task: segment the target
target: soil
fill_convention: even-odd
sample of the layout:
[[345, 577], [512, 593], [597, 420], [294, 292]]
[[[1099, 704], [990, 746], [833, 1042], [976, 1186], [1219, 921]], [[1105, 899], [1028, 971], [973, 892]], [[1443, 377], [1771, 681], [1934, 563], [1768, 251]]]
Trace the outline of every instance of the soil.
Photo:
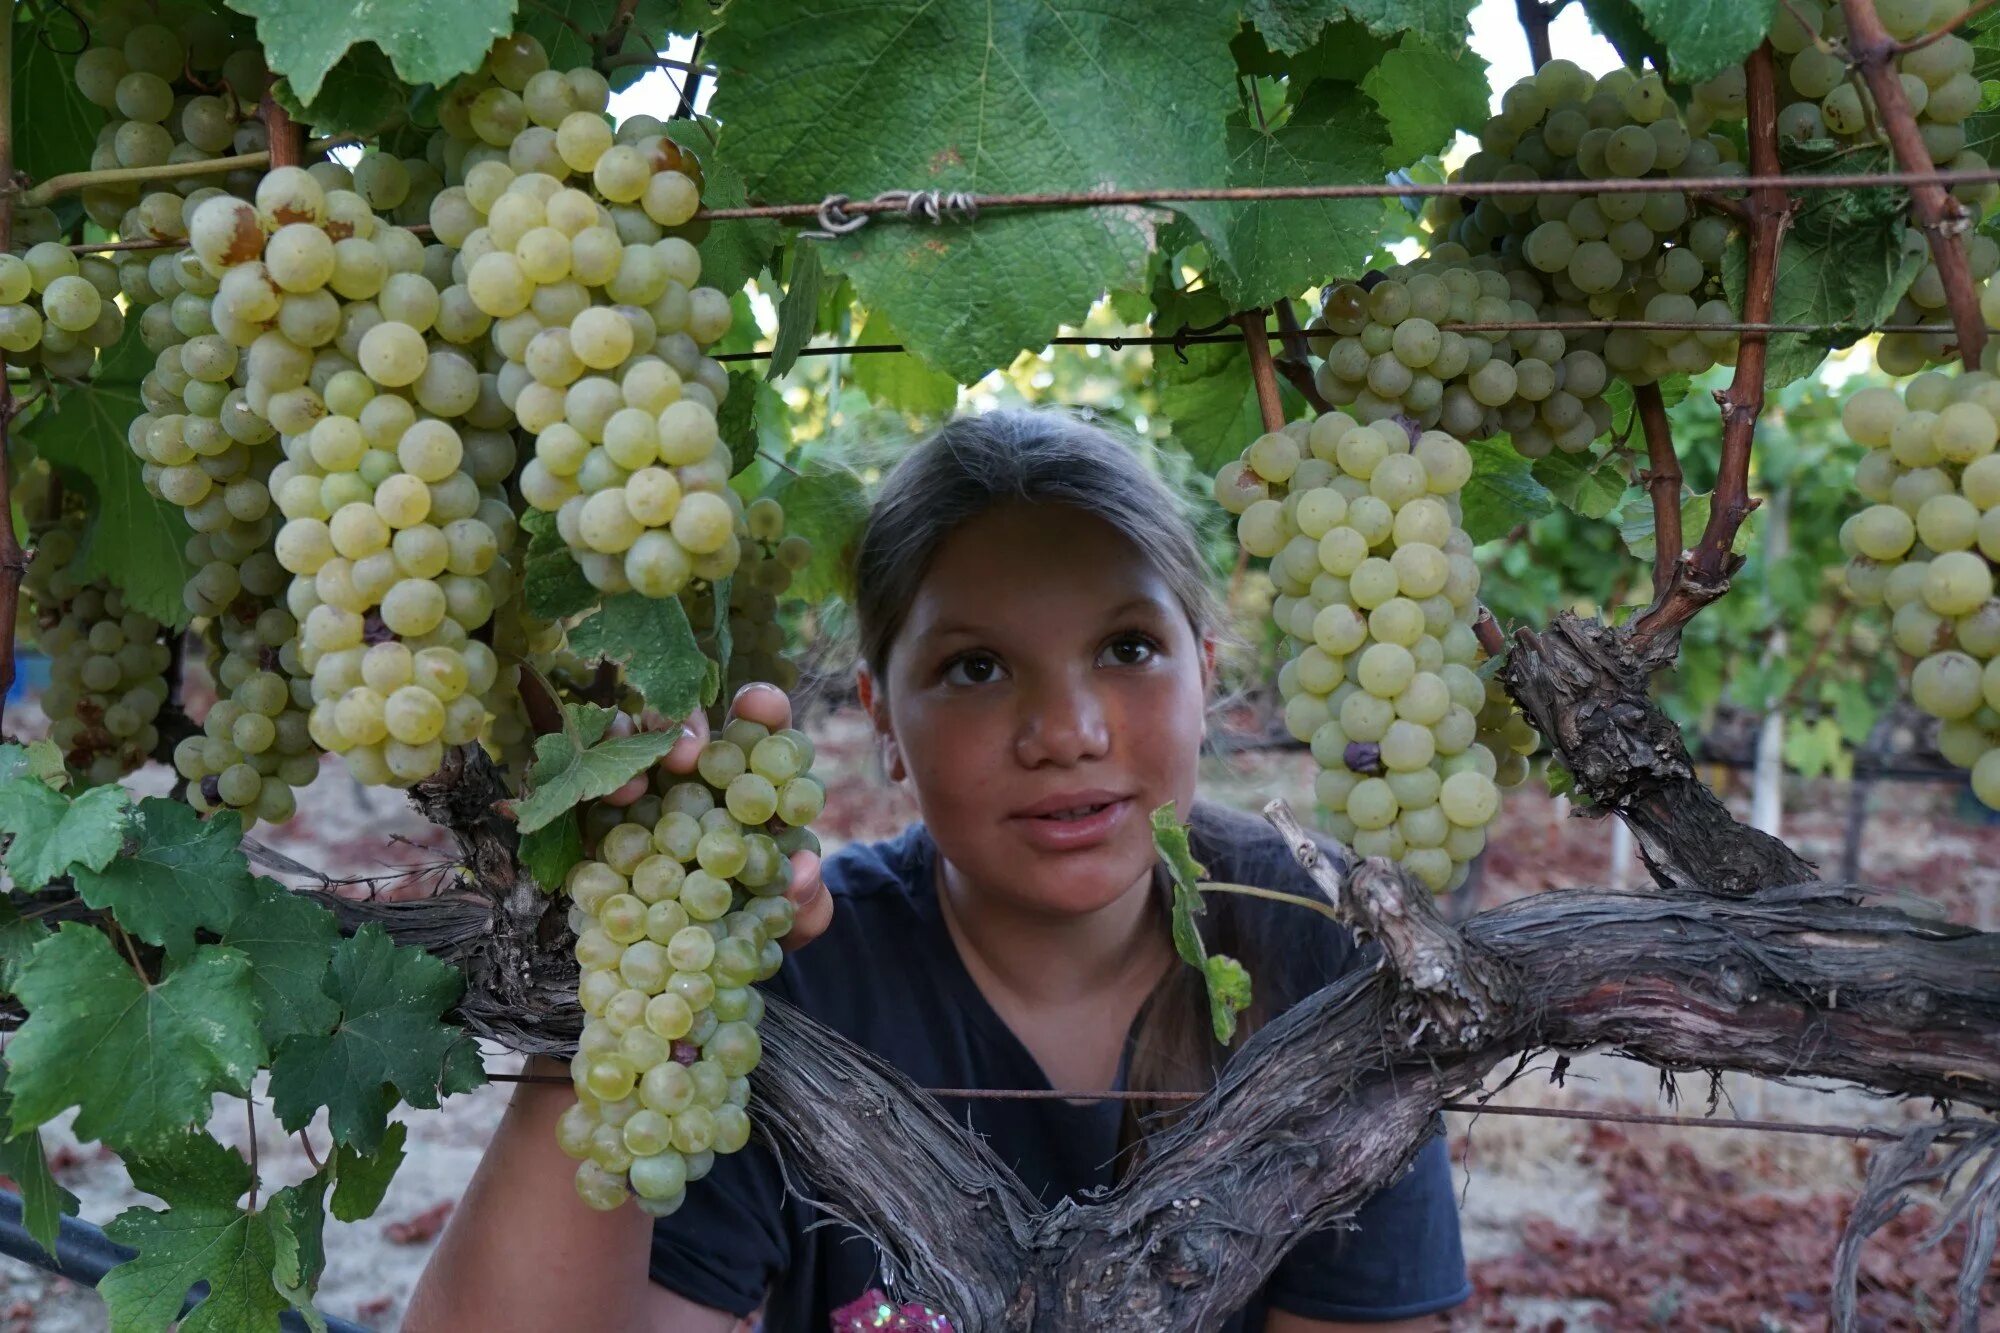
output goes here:
[[[1454, 1330], [1720, 1330], [1771, 1333], [1826, 1328], [1832, 1251], [1865, 1171], [1871, 1147], [1849, 1139], [1704, 1128], [1640, 1126], [1450, 1113], [1448, 1124], [1475, 1297], [1451, 1315]], [[442, 1112], [409, 1112], [410, 1152], [376, 1217], [354, 1224], [328, 1222], [319, 1309], [374, 1329], [395, 1329], [409, 1292], [498, 1119], [508, 1088], [497, 1084], [451, 1100]], [[1842, 1088], [1741, 1078], [1664, 1080], [1655, 1070], [1601, 1053], [1573, 1057], [1557, 1087], [1546, 1055], [1494, 1099], [1500, 1104], [1704, 1115], [1713, 1095], [1717, 1115], [1895, 1129], [1923, 1122], [1933, 1110]], [[2000, 929], [2000, 822], [1976, 808], [1963, 787], [1881, 784], [1872, 791], [1859, 879], [1916, 894], [1914, 906], [1990, 930]], [[330, 760], [290, 826], [264, 835], [273, 848], [335, 877], [362, 877], [352, 892], [430, 893], [448, 862], [448, 843], [390, 792], [361, 790]], [[1474, 885], [1449, 907], [1470, 912], [1548, 888], [1613, 883], [1611, 828], [1572, 813], [1533, 784], [1510, 794]], [[1920, 1201], [1870, 1242], [1862, 1262], [1858, 1327], [1868, 1331], [1954, 1328], [1960, 1235], [1926, 1252], [1919, 1244], [1935, 1215]], [[915, 814], [907, 795], [882, 782], [860, 717], [841, 711], [814, 727], [831, 798], [820, 829], [828, 844], [892, 834]], [[95, 1293], [13, 1261], [0, 1261], [0, 1333], [82, 1333], [107, 1327]], [[1300, 752], [1247, 750], [1208, 761], [1204, 793], [1248, 810], [1277, 795], [1310, 810], [1312, 761]], [[134, 1191], [116, 1160], [55, 1126], [47, 1136], [57, 1177], [81, 1198], [83, 1216], [100, 1224], [148, 1198]], [[1797, 781], [1787, 788], [1785, 837], [1831, 873], [1838, 864], [1848, 796], [1845, 784]], [[267, 1190], [311, 1171], [305, 1144], [283, 1134], [259, 1101], [254, 1136]], [[225, 1141], [244, 1146], [252, 1133], [242, 1101], [218, 1098], [212, 1128]], [[1980, 1327], [2000, 1329], [2000, 1266], [1983, 1288]], [[488, 1068], [511, 1072], [519, 1058], [489, 1048]], [[167, 775], [154, 771], [133, 785], [163, 792]], [[317, 1124], [303, 1136], [322, 1151], [328, 1138]], [[1643, 869], [1625, 866], [1623, 883], [1642, 883]], [[1748, 793], [1728, 792], [1742, 816]]]

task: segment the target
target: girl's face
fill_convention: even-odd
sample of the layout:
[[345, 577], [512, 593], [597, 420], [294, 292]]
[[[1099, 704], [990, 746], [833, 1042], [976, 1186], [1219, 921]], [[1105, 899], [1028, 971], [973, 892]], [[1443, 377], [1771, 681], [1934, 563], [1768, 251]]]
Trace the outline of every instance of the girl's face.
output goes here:
[[943, 542], [890, 649], [886, 680], [861, 679], [862, 697], [885, 744], [890, 777], [908, 781], [939, 850], [971, 887], [1031, 910], [1064, 916], [1089, 913], [1118, 899], [1149, 873], [1155, 859], [1150, 812], [1171, 801], [1184, 813], [1194, 794], [1208, 680], [1207, 654], [1163, 576], [1104, 521], [1063, 506], [1009, 504], [970, 520]]

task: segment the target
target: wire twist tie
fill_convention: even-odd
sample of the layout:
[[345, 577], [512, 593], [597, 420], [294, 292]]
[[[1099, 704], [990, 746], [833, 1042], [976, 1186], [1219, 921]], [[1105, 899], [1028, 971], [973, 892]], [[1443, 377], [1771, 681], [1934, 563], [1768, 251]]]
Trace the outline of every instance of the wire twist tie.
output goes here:
[[[900, 210], [907, 220], [942, 225], [948, 222], [972, 222], [977, 220], [979, 210], [974, 196], [970, 192], [933, 190], [924, 191], [892, 190], [877, 195], [873, 202], [884, 207], [883, 211]], [[850, 212], [851, 198], [844, 194], [831, 194], [822, 201], [817, 212], [818, 229], [799, 233], [801, 239], [829, 240], [858, 231], [868, 223], [872, 214]]]

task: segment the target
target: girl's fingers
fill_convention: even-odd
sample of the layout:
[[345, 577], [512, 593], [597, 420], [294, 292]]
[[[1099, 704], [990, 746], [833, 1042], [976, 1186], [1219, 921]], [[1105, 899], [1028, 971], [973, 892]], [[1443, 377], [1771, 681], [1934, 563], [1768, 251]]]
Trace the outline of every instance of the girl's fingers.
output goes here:
[[789, 699], [785, 692], [768, 683], [751, 683], [741, 688], [732, 702], [729, 715], [763, 725], [772, 731], [783, 730], [791, 725], [792, 713]]
[[709, 740], [709, 728], [706, 715], [697, 709], [685, 721], [680, 738], [658, 763], [669, 774], [684, 775], [694, 773], [700, 752]]
[[788, 951], [800, 948], [810, 943], [824, 933], [831, 923], [835, 905], [820, 876], [820, 856], [810, 851], [800, 851], [792, 855], [793, 879], [785, 894], [797, 909], [794, 927], [780, 943]]
[[642, 771], [613, 792], [602, 798], [605, 803], [620, 808], [630, 806], [646, 794], [649, 788], [649, 775]]

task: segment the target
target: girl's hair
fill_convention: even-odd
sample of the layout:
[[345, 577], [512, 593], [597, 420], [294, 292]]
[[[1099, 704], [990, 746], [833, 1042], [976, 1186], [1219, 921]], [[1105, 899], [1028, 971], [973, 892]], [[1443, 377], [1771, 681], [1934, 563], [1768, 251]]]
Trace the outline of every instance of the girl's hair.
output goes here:
[[[866, 522], [855, 556], [853, 603], [863, 659], [879, 681], [884, 680], [891, 646], [940, 547], [962, 524], [999, 505], [1019, 502], [1065, 506], [1098, 518], [1126, 539], [1166, 580], [1198, 638], [1222, 632], [1220, 610], [1190, 516], [1178, 496], [1147, 467], [1137, 445], [1067, 411], [1010, 409], [954, 418], [906, 454], [884, 481]], [[1201, 1091], [1212, 1085], [1224, 1054], [1213, 1041], [1204, 978], [1177, 962], [1146, 1001], [1136, 1027], [1127, 1076], [1133, 1091]], [[1202, 929], [1212, 949], [1238, 958], [1263, 983], [1262, 963], [1278, 964], [1286, 950], [1230, 899], [1209, 903]], [[1179, 1103], [1128, 1102], [1122, 1157], [1135, 1162], [1143, 1153], [1144, 1133], [1174, 1119]], [[1235, 1045], [1276, 1009], [1265, 1003], [1260, 983], [1258, 1001], [1244, 1016]], [[1168, 889], [1164, 871], [1156, 871], [1155, 886], [1164, 907]]]
[[940, 546], [960, 525], [990, 509], [1009, 502], [1060, 505], [1097, 517], [1133, 545], [1167, 582], [1198, 637], [1217, 631], [1221, 617], [1193, 526], [1180, 499], [1144, 464], [1136, 444], [1122, 440], [1104, 427], [1059, 409], [1005, 409], [953, 419], [907, 453], [886, 478], [868, 516], [856, 553], [854, 607], [863, 657], [878, 680], [884, 678], [891, 645]]

